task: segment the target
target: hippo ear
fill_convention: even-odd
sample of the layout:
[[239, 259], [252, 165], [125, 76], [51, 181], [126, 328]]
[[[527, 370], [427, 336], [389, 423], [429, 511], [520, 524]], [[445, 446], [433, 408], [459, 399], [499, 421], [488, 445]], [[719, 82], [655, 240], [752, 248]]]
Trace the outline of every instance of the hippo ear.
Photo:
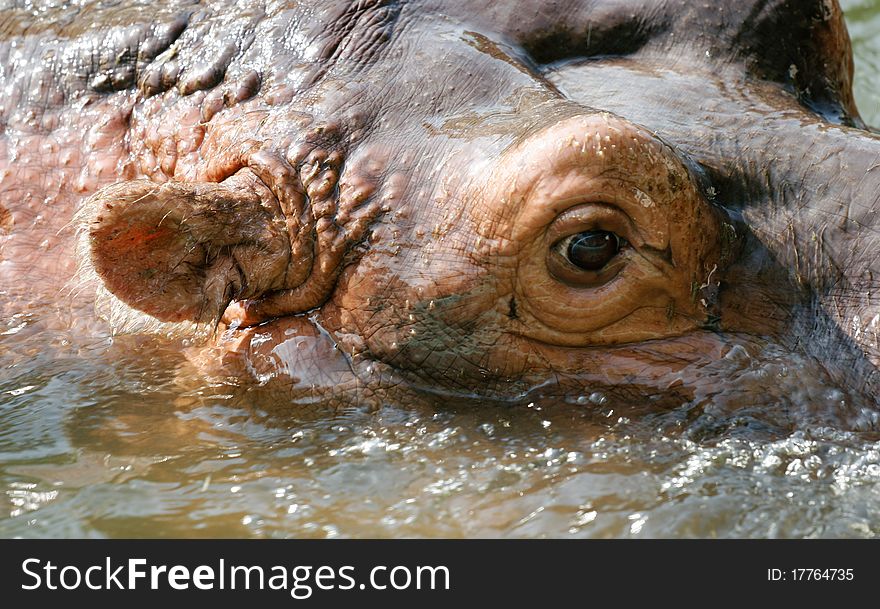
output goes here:
[[108, 290], [131, 307], [163, 321], [187, 321], [204, 322], [217, 320], [232, 299], [249, 297], [272, 289], [282, 282], [289, 257], [289, 242], [282, 222], [263, 204], [255, 189], [231, 184], [192, 184], [174, 183], [156, 184], [143, 179], [114, 185], [97, 192], [88, 202], [84, 230], [93, 268]]
[[853, 63], [851, 46], [842, 11], [837, 1], [821, 0], [749, 0], [735, 4], [726, 18], [732, 21], [731, 46], [746, 62], [750, 71], [759, 77], [792, 86], [801, 100], [828, 120], [863, 127], [852, 94]]

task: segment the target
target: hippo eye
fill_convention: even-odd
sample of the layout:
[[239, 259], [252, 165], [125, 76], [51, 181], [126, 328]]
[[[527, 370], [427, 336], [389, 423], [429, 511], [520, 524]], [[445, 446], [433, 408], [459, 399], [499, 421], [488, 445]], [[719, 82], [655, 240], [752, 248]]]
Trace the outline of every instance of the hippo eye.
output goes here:
[[576, 234], [569, 238], [565, 253], [567, 260], [573, 265], [581, 269], [589, 271], [599, 271], [617, 255], [621, 247], [621, 239], [615, 233], [601, 230], [593, 230]]

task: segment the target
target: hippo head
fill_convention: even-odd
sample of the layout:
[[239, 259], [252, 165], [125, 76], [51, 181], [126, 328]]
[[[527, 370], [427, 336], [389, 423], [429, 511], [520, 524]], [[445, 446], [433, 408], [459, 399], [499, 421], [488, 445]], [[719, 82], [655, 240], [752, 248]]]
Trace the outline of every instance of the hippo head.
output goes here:
[[874, 301], [880, 141], [864, 127], [852, 100], [850, 43], [836, 0], [706, 2], [639, 0], [511, 2], [329, 2], [319, 11], [281, 4], [234, 27], [223, 15], [202, 15], [199, 27], [182, 31], [175, 54], [160, 55], [139, 77], [143, 100], [132, 117], [132, 150], [139, 163], [138, 178], [101, 189], [86, 205], [88, 259], [104, 285], [126, 307], [165, 322], [196, 322], [215, 327], [213, 338], [197, 359], [283, 386], [291, 402], [355, 403], [416, 398], [524, 401], [557, 399], [597, 408], [610, 403], [763, 410], [783, 419], [798, 410], [802, 421], [843, 421], [854, 426], [874, 425], [878, 314]]

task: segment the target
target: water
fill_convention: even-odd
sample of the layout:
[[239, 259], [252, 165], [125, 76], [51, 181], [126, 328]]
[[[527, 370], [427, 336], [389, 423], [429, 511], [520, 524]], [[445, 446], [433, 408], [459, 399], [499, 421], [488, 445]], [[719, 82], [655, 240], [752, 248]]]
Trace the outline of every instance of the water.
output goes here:
[[855, 68], [855, 97], [863, 118], [872, 126], [880, 126], [880, 81], [877, 77], [880, 71], [880, 0], [845, 0], [840, 3], [844, 9], [854, 49]]
[[[510, 536], [537, 537], [872, 537], [880, 534], [880, 435], [812, 424], [792, 433], [769, 430], [746, 412], [725, 419], [721, 400], [671, 409], [622, 411], [599, 395], [573, 397], [570, 404], [470, 408], [403, 406], [318, 413], [279, 408], [254, 392], [218, 380], [210, 384], [186, 377], [179, 345], [159, 338], [51, 331], [40, 322], [62, 312], [47, 302], [0, 323], [0, 537], [291, 537]], [[856, 47], [858, 101], [866, 121], [880, 125], [880, 0], [844, 1]], [[798, 373], [759, 353], [757, 359], [740, 354], [742, 374], [785, 376]], [[840, 398], [833, 387], [819, 388], [830, 403]]]

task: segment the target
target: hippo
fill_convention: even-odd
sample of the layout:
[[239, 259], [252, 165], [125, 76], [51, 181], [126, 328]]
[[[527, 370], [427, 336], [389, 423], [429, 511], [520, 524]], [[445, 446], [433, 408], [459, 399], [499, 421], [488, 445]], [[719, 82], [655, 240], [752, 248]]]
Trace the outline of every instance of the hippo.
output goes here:
[[[0, 280], [5, 316], [32, 307], [56, 307], [56, 323], [92, 332], [176, 335], [200, 373], [230, 375], [269, 387], [283, 404], [340, 406], [421, 400], [445, 403], [561, 401], [589, 409], [609, 402], [656, 409], [679, 405], [762, 410], [770, 420], [868, 429], [877, 427], [877, 366], [880, 361], [877, 231], [880, 190], [880, 139], [861, 120], [852, 95], [853, 55], [838, 0], [743, 0], [709, 3], [693, 0], [356, 0], [237, 2], [233, 1], [31, 3], [3, 10], [0, 25]], [[777, 362], [773, 376], [749, 368], [755, 359]], [[818, 396], [807, 379], [820, 379], [827, 391]]]

